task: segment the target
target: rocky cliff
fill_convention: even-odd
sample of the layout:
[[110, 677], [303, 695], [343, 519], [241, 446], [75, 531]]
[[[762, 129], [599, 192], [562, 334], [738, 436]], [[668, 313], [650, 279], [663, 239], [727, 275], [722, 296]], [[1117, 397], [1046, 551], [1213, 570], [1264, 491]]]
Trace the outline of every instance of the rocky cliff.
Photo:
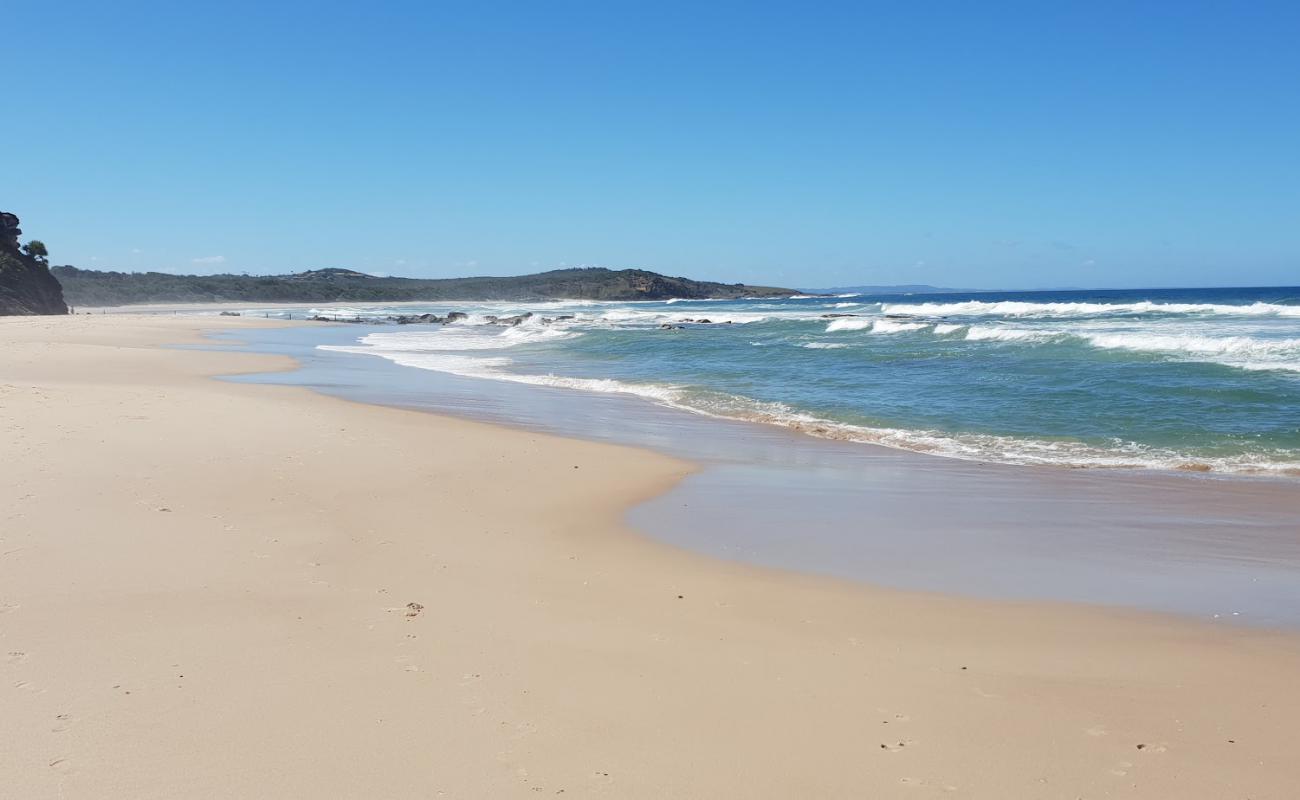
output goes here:
[[0, 211], [0, 315], [48, 315], [68, 313], [60, 283], [50, 272], [43, 254], [43, 245], [38, 251], [24, 252], [17, 242], [21, 232], [17, 215]]

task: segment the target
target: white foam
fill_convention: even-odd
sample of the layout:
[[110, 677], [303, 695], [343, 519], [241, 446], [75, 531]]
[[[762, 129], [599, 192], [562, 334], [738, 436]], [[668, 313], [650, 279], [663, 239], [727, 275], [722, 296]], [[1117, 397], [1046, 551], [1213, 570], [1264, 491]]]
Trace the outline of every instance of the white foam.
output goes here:
[[801, 347], [809, 349], [839, 349], [848, 348], [849, 344], [841, 343], [815, 342], [809, 342], [801, 345]]
[[967, 331], [965, 339], [971, 341], [1033, 342], [1041, 342], [1050, 340], [1058, 335], [1049, 331], [1034, 330], [997, 326], [970, 326]]
[[879, 319], [874, 322], [870, 332], [877, 334], [888, 334], [906, 332], [919, 330], [930, 327], [930, 323], [918, 322], [902, 322], [886, 319]]
[[1270, 340], [1243, 336], [1218, 337], [1182, 334], [1114, 333], [1093, 333], [1081, 336], [1090, 344], [1099, 348], [1158, 353], [1184, 357], [1188, 360], [1203, 360], [1255, 370], [1271, 370], [1300, 371], [1300, 338]]
[[1256, 302], [1248, 305], [1159, 303], [1148, 301], [1128, 303], [1039, 303], [1019, 301], [967, 301], [954, 303], [884, 304], [882, 309], [887, 313], [938, 316], [1062, 317], [1110, 315], [1173, 314], [1300, 317], [1300, 305], [1287, 305]]
[[840, 318], [832, 321], [827, 325], [826, 332], [852, 331], [865, 330], [870, 329], [873, 324], [873, 319], [855, 318]]

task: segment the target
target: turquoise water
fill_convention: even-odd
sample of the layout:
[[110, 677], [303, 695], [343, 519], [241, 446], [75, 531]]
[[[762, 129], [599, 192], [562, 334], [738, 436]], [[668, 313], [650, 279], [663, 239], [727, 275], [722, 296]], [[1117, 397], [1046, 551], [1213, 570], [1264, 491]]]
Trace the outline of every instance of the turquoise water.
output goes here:
[[[1253, 475], [1300, 475], [1300, 288], [947, 294], [943, 295], [807, 297], [762, 301], [688, 301], [661, 303], [440, 303], [418, 308], [320, 308], [318, 312], [347, 316], [466, 310], [471, 318], [448, 326], [411, 325], [359, 330], [356, 345], [327, 347], [377, 355], [409, 367], [590, 392], [623, 392], [691, 412], [788, 426], [814, 436], [868, 442], [969, 460], [1062, 466], [1179, 469]], [[533, 312], [534, 316], [515, 328], [487, 324], [486, 316]]]

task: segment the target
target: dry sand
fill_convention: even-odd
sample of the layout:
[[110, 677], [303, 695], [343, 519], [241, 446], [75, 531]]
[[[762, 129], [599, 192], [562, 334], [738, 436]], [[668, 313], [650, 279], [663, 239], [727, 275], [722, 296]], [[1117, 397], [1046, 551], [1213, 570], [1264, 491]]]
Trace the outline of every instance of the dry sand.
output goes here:
[[630, 798], [1293, 798], [1300, 789], [1300, 644], [1294, 635], [1064, 605], [998, 603], [883, 590], [714, 561], [646, 540], [622, 528], [622, 510], [678, 480], [691, 466], [656, 454], [326, 398], [302, 389], [215, 382], [209, 375], [284, 367], [282, 358], [161, 349], [162, 342], [197, 341], [200, 329], [254, 324], [250, 320], [112, 316], [0, 321], [0, 798], [464, 798], [552, 796]]

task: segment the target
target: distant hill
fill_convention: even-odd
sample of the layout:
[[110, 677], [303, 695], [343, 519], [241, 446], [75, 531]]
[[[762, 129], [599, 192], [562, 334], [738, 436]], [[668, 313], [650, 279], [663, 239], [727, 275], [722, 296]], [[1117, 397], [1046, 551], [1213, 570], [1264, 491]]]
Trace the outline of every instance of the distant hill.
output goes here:
[[20, 246], [17, 239], [21, 234], [19, 217], [11, 213], [0, 211], [0, 315], [54, 315], [68, 313], [59, 283], [51, 274], [46, 262], [46, 251], [44, 243], [34, 240]]
[[447, 279], [421, 279], [373, 276], [347, 269], [321, 269], [280, 276], [217, 275], [203, 276], [151, 272], [133, 273], [87, 270], [60, 265], [52, 270], [61, 283], [69, 303], [75, 306], [101, 306], [149, 303], [248, 302], [348, 303], [459, 300], [509, 300], [514, 301], [576, 299], [620, 301], [641, 300], [771, 297], [795, 295], [792, 289], [697, 281], [681, 277], [670, 277], [643, 270], [612, 270], [601, 268], [566, 269], [513, 277], [474, 277]]

